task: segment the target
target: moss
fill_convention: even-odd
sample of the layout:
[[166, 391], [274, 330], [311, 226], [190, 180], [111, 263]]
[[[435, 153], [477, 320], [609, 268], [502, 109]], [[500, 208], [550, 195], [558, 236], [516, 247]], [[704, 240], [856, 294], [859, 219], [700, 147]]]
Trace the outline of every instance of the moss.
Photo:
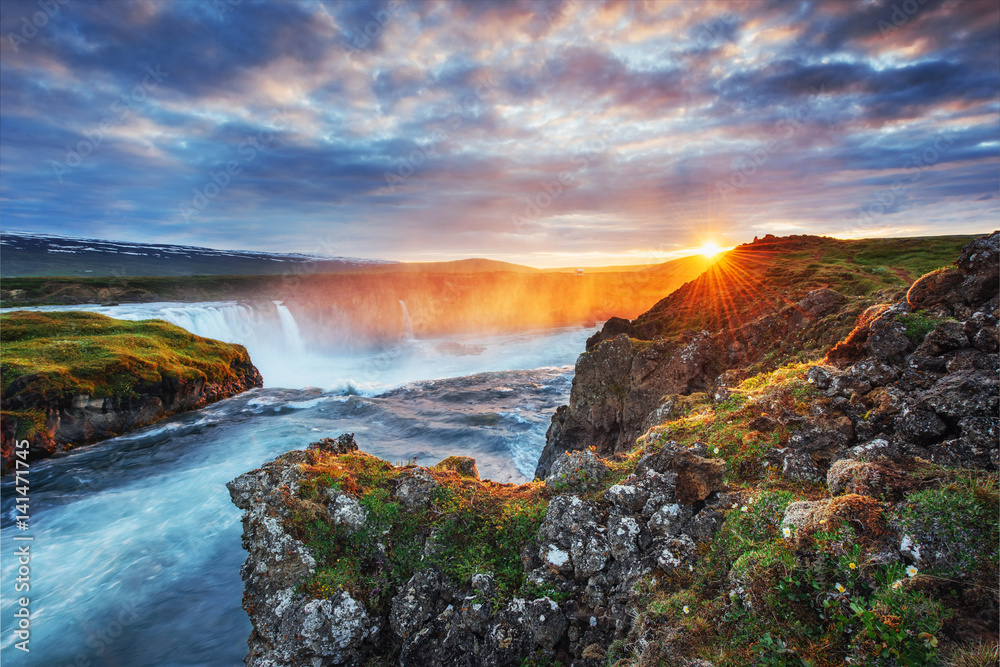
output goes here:
[[510, 598], [525, 585], [520, 550], [535, 538], [548, 504], [543, 483], [512, 485], [477, 480], [444, 466], [426, 470], [439, 484], [427, 508], [410, 511], [391, 499], [398, 476], [408, 467], [397, 467], [360, 451], [340, 456], [316, 452], [313, 464], [305, 467], [299, 493], [303, 500], [314, 500], [325, 487], [356, 497], [369, 516], [364, 528], [352, 533], [331, 525], [328, 518], [301, 511], [294, 521], [296, 530], [315, 555], [318, 565], [316, 574], [302, 586], [302, 592], [322, 598], [344, 588], [374, 609], [385, 609], [398, 587], [406, 582], [420, 565], [434, 564], [458, 585], [467, 586], [475, 573], [493, 573], [500, 594]]
[[933, 316], [924, 311], [899, 315], [895, 320], [903, 324], [907, 337], [916, 345], [921, 344], [926, 336], [928, 334], [935, 329], [941, 319]]
[[11, 419], [16, 420], [17, 426], [15, 434], [15, 438], [20, 439], [30, 439], [37, 434], [44, 431], [46, 422], [46, 414], [44, 410], [36, 409], [31, 410], [5, 410], [0, 413], [6, 419]]
[[968, 578], [979, 572], [996, 572], [999, 564], [1000, 534], [996, 518], [1000, 512], [994, 477], [987, 484], [977, 479], [967, 478], [943, 488], [917, 491], [907, 496], [907, 503], [901, 512], [901, 524], [933, 558], [928, 572], [946, 577]]
[[[249, 364], [249, 357], [243, 347], [196, 336], [165, 321], [151, 320], [136, 322], [117, 320], [98, 314], [79, 312], [44, 313], [18, 311], [0, 315], [0, 338], [4, 353], [0, 369], [0, 388], [7, 400], [26, 391], [49, 399], [80, 393], [106, 397], [132, 394], [143, 384], [152, 384], [167, 378], [224, 383], [240, 379], [232, 365], [239, 363]], [[7, 395], [11, 385], [20, 378], [24, 386]]]

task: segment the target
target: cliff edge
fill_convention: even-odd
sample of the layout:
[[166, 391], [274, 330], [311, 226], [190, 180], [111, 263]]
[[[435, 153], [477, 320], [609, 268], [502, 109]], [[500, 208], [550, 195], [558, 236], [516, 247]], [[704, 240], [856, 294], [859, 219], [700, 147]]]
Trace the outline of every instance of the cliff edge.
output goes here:
[[86, 312], [15, 312], [2, 314], [0, 336], [3, 346], [0, 426], [4, 472], [13, 462], [16, 441], [29, 441], [28, 459], [40, 459], [69, 448], [106, 439], [157, 421], [177, 412], [194, 409], [262, 385], [262, 379], [243, 346], [202, 338], [161, 320], [130, 322]]

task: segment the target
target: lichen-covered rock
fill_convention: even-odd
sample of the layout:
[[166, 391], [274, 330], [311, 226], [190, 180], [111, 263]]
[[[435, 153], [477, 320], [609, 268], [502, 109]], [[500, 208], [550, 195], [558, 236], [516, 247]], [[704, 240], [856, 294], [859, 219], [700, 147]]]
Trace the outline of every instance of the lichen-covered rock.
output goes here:
[[398, 477], [395, 495], [396, 499], [402, 503], [409, 509], [416, 509], [429, 505], [434, 491], [440, 486], [437, 482], [426, 470], [419, 468], [410, 468], [402, 472]]
[[877, 483], [878, 477], [878, 466], [872, 463], [859, 461], [851, 459], [842, 459], [835, 462], [830, 468], [827, 474], [827, 484], [831, 495], [835, 496], [845, 493], [855, 493], [865, 495], [871, 493], [873, 485]]
[[421, 627], [435, 613], [443, 582], [441, 574], [434, 568], [425, 568], [415, 573], [400, 593], [392, 599], [389, 620], [391, 629], [402, 639], [409, 637], [415, 629]]
[[362, 660], [361, 644], [376, 634], [363, 605], [342, 590], [325, 600], [308, 599], [295, 591], [297, 585], [315, 571], [316, 561], [307, 547], [286, 530], [283, 516], [290, 513], [286, 499], [293, 498], [298, 488], [302, 464], [309, 460], [309, 452], [295, 451], [281, 457], [257, 470], [240, 476], [227, 485], [233, 502], [243, 510], [243, 545], [249, 555], [240, 572], [246, 587], [244, 603], [253, 625], [246, 664], [253, 667], [271, 667], [309, 664], [348, 665]]
[[332, 521], [334, 525], [340, 525], [345, 527], [352, 532], [359, 530], [364, 526], [367, 520], [367, 512], [359, 503], [355, 498], [344, 494], [338, 494], [330, 504], [328, 510]]
[[583, 492], [597, 487], [607, 474], [609, 468], [605, 462], [598, 458], [589, 450], [565, 452], [555, 460], [545, 481], [546, 486], [553, 491], [560, 492], [570, 490]]

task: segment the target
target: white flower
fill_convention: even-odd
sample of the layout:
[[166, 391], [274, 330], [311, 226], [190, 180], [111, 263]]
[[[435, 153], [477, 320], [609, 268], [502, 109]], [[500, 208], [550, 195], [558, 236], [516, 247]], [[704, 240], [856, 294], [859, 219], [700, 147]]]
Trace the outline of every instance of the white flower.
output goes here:
[[690, 612], [688, 604], [687, 606], [686, 604], [683, 608], [683, 612], [686, 614], [689, 614]]
[[754, 500], [754, 499], [751, 495], [748, 500], [748, 504], [753, 504]]
[[903, 584], [903, 580], [898, 580], [892, 583], [892, 588], [895, 589], [899, 589]]
[[846, 590], [844, 586], [842, 586], [839, 582], [835, 584], [835, 589], [840, 593], [844, 593]]
[[741, 512], [746, 513], [748, 512], [748, 508], [745, 504], [744, 506], [741, 506]]
[[910, 566], [906, 568], [906, 572], [907, 576], [911, 577], [915, 576], [918, 572], [917, 568], [911, 565], [912, 566]]
[[786, 525], [783, 529], [783, 535], [786, 539], [787, 538], [791, 537], [792, 531], [791, 532], [791, 527], [787, 526]]
[[714, 450], [714, 454], [719, 454], [719, 450], [720, 451], [718, 447], [715, 447]]

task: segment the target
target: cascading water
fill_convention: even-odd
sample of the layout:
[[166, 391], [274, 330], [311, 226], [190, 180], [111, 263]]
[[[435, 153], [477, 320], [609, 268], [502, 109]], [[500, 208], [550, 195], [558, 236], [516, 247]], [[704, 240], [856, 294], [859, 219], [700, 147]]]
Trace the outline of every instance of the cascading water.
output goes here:
[[[292, 354], [290, 337], [308, 317], [282, 318], [280, 305], [160, 303], [101, 307], [48, 307], [43, 310], [89, 310], [124, 319], [162, 318], [202, 335], [245, 344], [269, 386], [167, 420], [119, 438], [79, 449], [62, 457], [30, 464], [32, 652], [23, 655], [14, 648], [14, 596], [5, 594], [0, 605], [0, 646], [11, 665], [234, 665], [242, 662], [251, 625], [241, 607], [242, 591], [239, 569], [245, 557], [240, 542], [239, 512], [230, 502], [224, 483], [290, 449], [301, 448], [318, 439], [353, 431], [362, 449], [392, 461], [415, 459], [427, 466], [449, 455], [475, 456], [483, 476], [499, 481], [524, 481], [533, 472], [552, 412], [568, 398], [573, 363], [589, 332], [578, 328], [496, 335], [423, 338], [404, 345], [323, 356], [304, 345]], [[2, 578], [9, 583], [17, 578], [15, 508], [14, 479], [2, 481]]]
[[399, 300], [402, 312], [402, 318], [406, 341], [411, 342], [415, 340], [414, 332], [412, 322], [405, 301]]
[[298, 355], [303, 355], [306, 348], [297, 323], [287, 306], [284, 305], [282, 301], [273, 301], [277, 309], [285, 339], [292, 353]]

